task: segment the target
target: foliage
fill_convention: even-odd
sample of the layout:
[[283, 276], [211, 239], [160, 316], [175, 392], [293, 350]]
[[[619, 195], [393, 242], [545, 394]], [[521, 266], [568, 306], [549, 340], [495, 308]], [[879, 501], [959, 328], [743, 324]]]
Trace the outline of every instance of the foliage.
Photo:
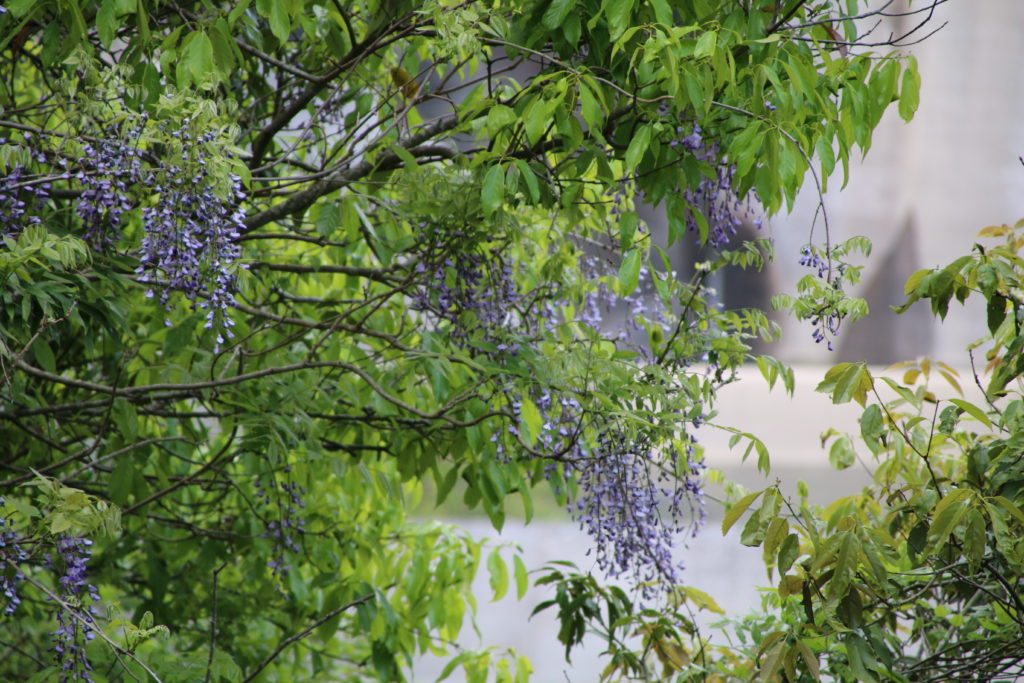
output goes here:
[[[4, 445], [2, 583], [8, 601], [1, 675], [84, 680], [402, 680], [417, 653], [449, 654], [470, 680], [522, 680], [531, 666], [516, 653], [459, 651], [454, 642], [474, 605], [470, 587], [486, 548], [456, 527], [409, 516], [429, 481], [439, 504], [456, 490], [501, 529], [510, 500], [552, 495], [591, 534], [600, 567], [635, 581], [633, 597], [570, 574], [548, 578], [557, 591], [597, 590], [609, 597], [606, 630], [630, 625], [669, 672], [688, 666], [674, 609], [658, 612], [646, 604], [714, 604], [682, 586], [671, 544], [701, 520], [700, 451], [691, 430], [713, 415], [715, 393], [750, 356], [749, 339], [775, 334], [763, 311], [721, 311], [706, 284], [723, 265], [758, 266], [770, 246], [732, 243], [747, 210], [774, 213], [790, 204], [810, 170], [819, 187], [860, 148], [892, 102], [907, 119], [918, 105], [914, 59], [868, 49], [851, 17], [858, 3], [695, 2], [673, 10], [668, 2], [371, 0], [343, 3], [314, 0], [169, 3], [152, 0], [17, 0], [0, 12], [2, 140], [0, 342], [4, 396], [0, 425]], [[859, 311], [837, 292], [830, 269], [822, 287], [803, 290], [796, 313], [821, 319]], [[689, 234], [716, 249], [689, 282], [678, 280], [664, 249]], [[667, 244], [659, 244], [635, 212], [640, 200], [663, 205], [669, 220]], [[607, 675], [647, 675], [645, 657], [613, 651]], [[491, 551], [486, 562], [496, 597], [508, 592], [507, 552]], [[524, 591], [527, 570], [513, 557], [517, 593]], [[768, 374], [786, 372], [770, 359], [759, 360]], [[575, 626], [562, 634], [568, 648], [577, 643]]]
[[[766, 622], [739, 623], [740, 629], [758, 629], [754, 655], [762, 678], [911, 681], [990, 680], [1021, 675], [1023, 658], [1024, 606], [1021, 602], [1021, 582], [1024, 572], [1021, 535], [1024, 530], [1024, 469], [1020, 455], [1022, 409], [1020, 391], [1023, 306], [1020, 287], [1024, 274], [1022, 220], [1016, 227], [996, 226], [982, 230], [981, 237], [1006, 237], [1002, 245], [977, 244], [974, 251], [945, 267], [916, 272], [906, 283], [907, 305], [925, 299], [937, 316], [945, 318], [951, 300], [980, 296], [988, 307], [988, 333], [971, 346], [969, 366], [975, 368], [974, 349], [983, 348], [987, 364], [972, 376], [977, 389], [963, 388], [956, 372], [946, 364], [925, 360], [897, 365], [903, 376], [874, 375], [862, 364], [843, 363], [831, 368], [818, 388], [836, 403], [855, 401], [863, 407], [859, 436], [827, 432], [830, 462], [840, 470], [859, 464], [874, 475], [871, 487], [822, 507], [783, 498], [775, 487], [752, 493], [734, 503], [722, 524], [725, 532], [761, 499], [743, 528], [743, 544], [762, 547], [769, 576], [777, 581], [777, 592], [767, 601], [775, 614]], [[946, 398], [933, 383], [947, 384]]]

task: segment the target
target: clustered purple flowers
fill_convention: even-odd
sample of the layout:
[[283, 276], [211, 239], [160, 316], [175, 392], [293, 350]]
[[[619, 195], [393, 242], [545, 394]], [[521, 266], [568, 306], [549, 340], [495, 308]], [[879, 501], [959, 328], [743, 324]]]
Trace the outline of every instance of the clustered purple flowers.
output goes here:
[[[669, 142], [669, 146], [682, 148], [693, 154], [698, 160], [708, 163], [714, 170], [714, 177], [702, 176], [695, 188], [687, 188], [683, 195], [692, 208], [686, 219], [689, 230], [698, 234], [698, 221], [693, 212], [698, 210], [705, 216], [708, 226], [707, 244], [716, 248], [726, 245], [737, 232], [744, 219], [753, 219], [753, 223], [759, 228], [760, 220], [756, 218], [750, 204], [736, 195], [734, 185], [735, 165], [721, 158], [719, 143], [706, 141], [698, 124], [694, 123], [688, 134], [683, 127], [676, 128], [678, 138]], [[756, 195], [752, 189], [751, 194]]]
[[[39, 152], [35, 160], [42, 165], [49, 163], [55, 170], [53, 177], [29, 177], [22, 166], [16, 166], [0, 179], [0, 236], [14, 235], [30, 224], [42, 222], [38, 213], [50, 196], [50, 180], [71, 181], [79, 192], [74, 201], [75, 212], [81, 220], [85, 240], [98, 252], [112, 251], [121, 238], [124, 215], [138, 205], [139, 188], [143, 186], [145, 195], [155, 197], [155, 203], [142, 209], [144, 233], [139, 251], [140, 265], [137, 270], [140, 280], [150, 285], [148, 296], [156, 296], [167, 309], [173, 292], [181, 292], [195, 308], [207, 310], [206, 329], [218, 328], [217, 346], [232, 336], [230, 312], [234, 305], [235, 267], [241, 251], [235, 241], [244, 227], [244, 212], [239, 206], [244, 197], [240, 178], [231, 174], [228, 197], [208, 169], [210, 149], [217, 136], [215, 132], [192, 133], [187, 120], [168, 134], [180, 150], [179, 161], [151, 168], [144, 167], [140, 142], [148, 119], [143, 115], [124, 124], [106, 126], [99, 138], [85, 138], [79, 155], [72, 159], [55, 155], [55, 162]], [[23, 133], [25, 140], [31, 140], [31, 133]]]
[[[811, 320], [813, 330], [812, 337], [816, 343], [826, 342], [829, 351], [834, 351], [832, 338], [838, 335], [842, 320], [846, 316], [832, 308], [815, 316]], [[800, 265], [817, 270], [817, 278], [824, 279], [830, 277], [829, 264], [823, 259], [809, 246], [804, 246], [801, 250]], [[845, 267], [842, 263], [835, 265], [837, 277], [833, 278], [831, 284], [836, 289], [841, 289], [841, 277]]]
[[92, 668], [87, 658], [86, 643], [95, 637], [94, 629], [96, 606], [100, 599], [96, 588], [86, 580], [87, 565], [90, 554], [91, 540], [68, 536], [61, 536], [57, 541], [57, 550], [63, 565], [63, 572], [59, 579], [59, 596], [63, 603], [58, 610], [58, 627], [53, 636], [55, 655], [61, 670], [61, 681], [92, 681], [91, 672]]
[[[27, 176], [23, 166], [19, 165], [11, 169], [6, 175], [0, 178], [0, 237], [16, 235], [27, 224], [38, 224], [42, 220], [35, 212], [41, 209], [48, 197], [51, 186], [49, 181], [35, 181]], [[0, 145], [6, 144], [6, 139], [0, 138]], [[45, 162], [45, 156], [40, 159]]]
[[446, 253], [443, 243], [439, 243], [415, 265], [415, 273], [430, 275], [413, 295], [412, 309], [432, 313], [439, 323], [447, 323], [447, 332], [457, 347], [465, 349], [483, 347], [488, 354], [507, 352], [515, 353], [519, 346], [509, 335], [514, 308], [521, 298], [514, 279], [511, 265], [503, 260], [499, 249], [495, 248], [482, 253], [469, 251], [456, 256]]
[[[682, 565], [671, 557], [676, 537], [690, 524], [695, 529], [703, 522], [704, 510], [700, 476], [704, 465], [691, 459], [692, 447], [687, 454], [684, 477], [678, 478], [679, 455], [675, 449], [669, 449], [661, 456], [643, 434], [629, 436], [621, 429], [611, 425], [590, 448], [582, 443], [581, 404], [571, 396], [563, 394], [555, 398], [549, 390], [542, 390], [535, 403], [544, 421], [534, 447], [553, 458], [544, 472], [549, 479], [560, 463], [564, 477], [576, 479], [578, 491], [567, 510], [593, 540], [597, 566], [611, 578], [632, 573], [645, 597], [651, 598], [666, 587], [679, 582]], [[499, 460], [507, 461], [505, 445], [494, 435]], [[520, 402], [513, 400], [512, 411], [517, 417], [521, 414]], [[521, 428], [514, 424], [507, 429], [511, 435], [516, 436]], [[700, 509], [695, 519], [692, 513], [694, 506]]]
[[[217, 136], [212, 132], [193, 134], [186, 121], [169, 135], [181, 142], [183, 166], [170, 165], [147, 177], [146, 184], [158, 197], [156, 205], [143, 209], [144, 236], [141, 247], [139, 274], [152, 284], [160, 284], [160, 302], [168, 308], [171, 292], [182, 292], [194, 307], [207, 311], [205, 327], [210, 330], [219, 324], [222, 328], [217, 334], [217, 346], [232, 336], [230, 311], [235, 302], [233, 291], [236, 280], [234, 265], [241, 252], [235, 241], [244, 227], [244, 212], [238, 205], [244, 197], [239, 176], [230, 176], [233, 196], [230, 200], [221, 196], [207, 168], [207, 145]], [[154, 296], [152, 288], [146, 295]], [[159, 280], [154, 280], [153, 274], [158, 274]]]
[[[682, 564], [672, 558], [675, 537], [689, 524], [699, 524], [703, 517], [703, 502], [699, 476], [702, 466], [687, 459], [687, 475], [681, 480], [675, 475], [679, 455], [671, 448], [662, 462], [644, 438], [629, 438], [620, 430], [612, 429], [603, 435], [594, 451], [575, 465], [581, 495], [570, 510], [581, 526], [596, 541], [596, 560], [599, 567], [611, 577], [632, 573], [645, 597], [653, 597], [663, 586], [679, 583]], [[701, 516], [692, 521], [687, 513], [695, 501], [701, 507]]]
[[86, 239], [96, 251], [103, 252], [113, 247], [121, 237], [121, 219], [123, 214], [133, 208], [128, 189], [139, 180], [141, 171], [141, 153], [136, 144], [146, 120], [141, 119], [135, 126], [125, 131], [124, 135], [114, 126], [108, 127], [103, 138], [93, 142], [88, 141], [83, 144], [77, 170], [73, 175], [68, 173], [68, 160], [62, 157], [57, 163], [65, 169], [62, 178], [73, 177], [83, 188], [76, 202], [76, 211], [82, 220]]
[[[10, 520], [0, 516], [0, 592], [6, 600], [3, 612], [4, 616], [11, 616], [21, 603], [21, 598], [18, 592], [19, 585], [24, 578], [20, 565], [28, 560], [28, 554], [22, 546], [20, 537], [10, 526]], [[4, 499], [0, 498], [0, 506], [4, 505]]]
[[[630, 574], [636, 578], [645, 597], [651, 598], [659, 591], [679, 581], [682, 565], [673, 560], [672, 551], [676, 536], [691, 524], [695, 529], [703, 519], [703, 501], [700, 480], [702, 465], [691, 460], [688, 451], [685, 464], [680, 470], [679, 455], [673, 449], [661, 450], [651, 433], [627, 431], [601, 415], [588, 415], [576, 396], [569, 391], [540, 386], [532, 398], [542, 421], [531, 450], [535, 455], [549, 459], [544, 475], [550, 479], [559, 467], [564, 478], [576, 481], [577, 489], [567, 508], [571, 515], [594, 540], [597, 566], [612, 577]], [[602, 282], [587, 291], [577, 310], [575, 321], [600, 331], [610, 313], [619, 312], [626, 318], [626, 325], [639, 332], [645, 324], [664, 326], [668, 323], [666, 306], [647, 287], [639, 286], [629, 296], [619, 297]], [[591, 256], [581, 259], [581, 275], [589, 281], [600, 280], [607, 263], [605, 258]], [[548, 327], [555, 324], [564, 302], [549, 299], [539, 313]], [[514, 439], [521, 434], [522, 405], [514, 398], [509, 403], [514, 422], [506, 430]], [[495, 433], [496, 457], [506, 463], [514, 447]], [[641, 284], [649, 280], [651, 273], [644, 267], [639, 276]], [[620, 197], [615, 197], [612, 215], [617, 216]], [[617, 339], [625, 342], [624, 331]]]
[[[306, 492], [305, 488], [297, 483], [287, 481], [278, 483], [271, 472], [265, 486], [260, 479], [255, 480], [256, 497], [264, 503], [272, 517], [265, 523], [266, 527], [263, 537], [272, 539], [273, 545], [272, 558], [267, 564], [273, 574], [281, 579], [287, 578], [291, 567], [286, 560], [286, 552], [298, 553], [300, 549], [297, 539], [306, 532], [305, 523], [298, 511], [306, 506], [302, 498]], [[288, 473], [291, 468], [285, 467], [283, 472]]]

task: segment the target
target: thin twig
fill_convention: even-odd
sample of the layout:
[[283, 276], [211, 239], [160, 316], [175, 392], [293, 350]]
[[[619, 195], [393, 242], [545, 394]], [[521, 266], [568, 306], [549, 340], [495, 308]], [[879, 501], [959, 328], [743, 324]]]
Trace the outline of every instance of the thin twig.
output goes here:
[[273, 652], [266, 658], [244, 679], [242, 683], [247, 683], [251, 681], [290, 645], [306, 637], [320, 626], [341, 613], [366, 602], [373, 598], [374, 594], [370, 593], [332, 610], [305, 629], [283, 640]]

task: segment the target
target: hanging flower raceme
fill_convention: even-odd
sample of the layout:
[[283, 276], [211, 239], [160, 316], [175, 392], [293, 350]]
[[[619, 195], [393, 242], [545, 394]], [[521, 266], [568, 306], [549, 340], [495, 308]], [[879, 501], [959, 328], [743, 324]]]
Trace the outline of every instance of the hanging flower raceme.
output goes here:
[[157, 195], [156, 204], [143, 209], [144, 235], [140, 250], [140, 265], [136, 271], [151, 287], [147, 296], [158, 296], [164, 307], [170, 307], [170, 297], [175, 291], [183, 294], [195, 308], [207, 311], [205, 327], [211, 329], [218, 327], [217, 346], [232, 336], [230, 329], [234, 325], [230, 312], [235, 303], [236, 263], [241, 251], [236, 241], [244, 227], [245, 212], [239, 206], [244, 197], [239, 176], [230, 175], [231, 196], [225, 196], [208, 170], [209, 145], [217, 136], [211, 132], [192, 134], [187, 123], [169, 134], [180, 143], [182, 163], [170, 164], [151, 174], [146, 181], [150, 191]]

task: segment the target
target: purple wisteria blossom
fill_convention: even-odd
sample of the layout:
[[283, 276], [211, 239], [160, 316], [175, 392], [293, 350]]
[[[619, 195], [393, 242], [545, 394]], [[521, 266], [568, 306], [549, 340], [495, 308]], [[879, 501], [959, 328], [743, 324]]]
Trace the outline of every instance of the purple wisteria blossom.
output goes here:
[[[812, 330], [812, 337], [816, 343], [826, 342], [827, 350], [834, 351], [833, 338], [838, 335], [845, 314], [838, 312], [834, 308], [821, 312], [811, 318]], [[801, 248], [801, 254], [798, 264], [816, 270], [818, 278], [823, 280], [831, 278], [831, 286], [837, 290], [841, 290], [841, 279], [846, 266], [838, 262], [832, 266], [808, 245]], [[836, 272], [833, 274], [829, 272], [833, 267]]]
[[[298, 553], [301, 549], [297, 540], [306, 532], [305, 522], [300, 515], [300, 510], [307, 505], [301, 497], [306, 494], [306, 489], [297, 483], [288, 481], [280, 482], [270, 473], [265, 484], [259, 479], [255, 480], [256, 498], [264, 504], [267, 516], [263, 537], [271, 539], [273, 543], [272, 556], [267, 565], [278, 579], [287, 579], [291, 566], [287, 563], [286, 553]], [[284, 467], [284, 473], [289, 474], [291, 467]]]
[[[18, 591], [20, 583], [25, 579], [20, 566], [28, 560], [28, 554], [22, 545], [20, 535], [10, 528], [10, 520], [0, 516], [0, 591], [6, 601], [3, 611], [4, 616], [11, 616], [22, 602]], [[4, 505], [4, 499], [0, 498], [0, 506]]]
[[413, 296], [412, 309], [431, 313], [439, 328], [443, 326], [456, 346], [465, 349], [482, 349], [488, 354], [515, 353], [519, 345], [511, 338], [515, 321], [514, 308], [522, 299], [514, 279], [512, 266], [504, 260], [498, 248], [454, 254], [449, 253], [442, 242], [436, 242], [415, 267], [415, 273], [428, 276]]
[[140, 251], [141, 264], [137, 271], [141, 278], [159, 290], [150, 289], [146, 296], [158, 296], [161, 303], [168, 308], [171, 293], [180, 292], [197, 308], [207, 311], [205, 327], [210, 330], [218, 326], [217, 347], [233, 335], [230, 328], [234, 325], [230, 312], [234, 304], [235, 264], [240, 255], [240, 248], [235, 242], [244, 226], [244, 213], [239, 204], [244, 197], [239, 176], [230, 176], [232, 197], [223, 197], [207, 169], [207, 145], [217, 137], [211, 132], [193, 135], [186, 124], [170, 134], [182, 144], [182, 165], [172, 164], [146, 177], [149, 190], [157, 195], [156, 205], [143, 209], [144, 235]]
[[75, 203], [76, 211], [82, 220], [86, 240], [96, 251], [103, 252], [110, 250], [120, 239], [122, 215], [133, 208], [129, 190], [140, 179], [141, 167], [141, 153], [138, 147], [138, 140], [145, 123], [143, 118], [123, 132], [117, 127], [112, 126], [107, 128], [103, 137], [96, 141], [87, 141], [83, 143], [76, 171], [69, 173], [67, 159], [62, 158], [57, 162], [64, 170], [62, 177], [70, 177], [78, 182], [81, 192]]
[[[48, 197], [51, 186], [48, 181], [35, 181], [27, 175], [23, 166], [19, 165], [0, 177], [0, 237], [17, 235], [26, 225], [41, 223], [41, 219], [37, 212], [41, 210]], [[0, 138], [0, 146], [6, 142], [5, 138]]]
[[[92, 681], [92, 667], [87, 659], [86, 644], [94, 638], [96, 606], [100, 598], [97, 590], [86, 578], [91, 541], [87, 539], [62, 535], [57, 541], [56, 546], [63, 570], [59, 580], [59, 596], [62, 602], [57, 611], [58, 628], [53, 635], [55, 657], [61, 671], [61, 681]], [[50, 565], [54, 563], [51, 556]]]
[[[703, 519], [703, 495], [700, 483], [701, 464], [687, 458], [684, 478], [677, 477], [679, 455], [673, 448], [660, 458], [643, 438], [629, 438], [620, 430], [612, 429], [600, 439], [598, 444], [588, 457], [574, 464], [580, 492], [570, 511], [581, 526], [594, 540], [597, 564], [609, 577], [632, 574], [645, 597], [651, 598], [666, 586], [679, 583], [683, 564], [672, 559], [672, 551], [677, 537], [690, 527], [695, 530]], [[695, 520], [692, 511], [695, 504], [701, 510]]]
[[[687, 188], [682, 195], [692, 208], [686, 218], [688, 229], [699, 236], [699, 222], [694, 212], [699, 211], [707, 221], [708, 228], [707, 243], [716, 249], [729, 243], [745, 219], [751, 219], [759, 229], [761, 221], [756, 217], [750, 202], [737, 196], [734, 188], [735, 165], [721, 157], [719, 143], [705, 139], [700, 125], [694, 122], [689, 130], [681, 126], [676, 129], [677, 138], [669, 142], [669, 146], [684, 149], [700, 161], [708, 163], [714, 171], [713, 178], [702, 175], [696, 187]], [[751, 189], [750, 194], [756, 199], [756, 193]]]

